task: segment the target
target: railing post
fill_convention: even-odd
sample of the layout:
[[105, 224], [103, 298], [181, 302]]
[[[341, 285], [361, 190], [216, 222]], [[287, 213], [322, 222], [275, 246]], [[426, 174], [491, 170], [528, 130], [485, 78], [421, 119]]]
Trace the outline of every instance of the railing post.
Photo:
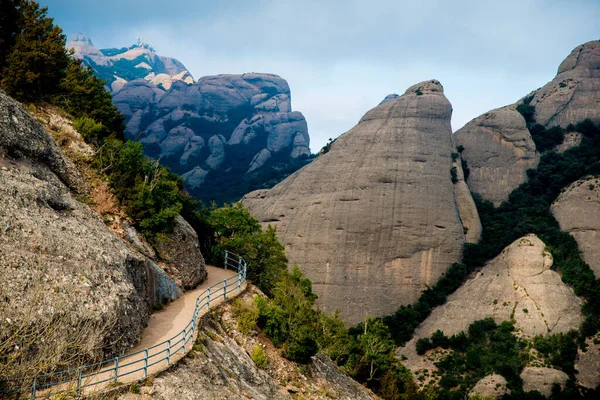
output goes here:
[[171, 344], [171, 342], [169, 338], [167, 341], [167, 366], [171, 365], [170, 364], [170, 358], [171, 352], [170, 354], [171, 348], [170, 350]]
[[228, 250], [225, 250], [225, 259], [224, 268], [227, 269], [228, 259]]
[[241, 256], [238, 256], [238, 272], [242, 265], [242, 260]]
[[186, 341], [187, 333], [187, 326], [183, 331], [182, 348], [181, 350], [182, 354], [185, 354], [185, 347], [187, 343]]
[[119, 359], [118, 357], [114, 359], [114, 363], [115, 367], [114, 366], [115, 371], [114, 376], [114, 383], [116, 384], [118, 380], [118, 369]]
[[210, 290], [210, 286], [207, 290], [208, 294], [207, 293], [207, 298], [206, 307], [207, 311], [209, 310], [210, 300], [210, 294], [211, 296]]
[[144, 367], [144, 377], [145, 379], [148, 375], [148, 348], [145, 349]]
[[80, 367], [78, 375], [77, 391], [78, 396], [79, 395], [81, 394], [82, 380], [82, 370]]
[[242, 292], [241, 291], [241, 273], [238, 272], [238, 285], [237, 283], [238, 293]]
[[223, 289], [223, 299], [226, 300], [227, 288], [227, 279], [224, 279], [223, 284], [224, 284]]
[[32, 398], [34, 399], [36, 398], [37, 388], [37, 377], [34, 377], [34, 379], [32, 389]]

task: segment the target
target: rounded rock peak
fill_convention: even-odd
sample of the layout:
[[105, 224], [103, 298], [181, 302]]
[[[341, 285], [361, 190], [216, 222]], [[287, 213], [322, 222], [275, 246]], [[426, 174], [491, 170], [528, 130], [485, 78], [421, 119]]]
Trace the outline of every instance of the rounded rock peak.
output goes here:
[[85, 43], [90, 45], [94, 45], [93, 44], [90, 38], [87, 34], [83, 33], [76, 33], [72, 35], [71, 34], [70, 41], [73, 42], [80, 42]]
[[404, 95], [413, 95], [436, 94], [443, 94], [444, 92], [442, 84], [436, 79], [429, 80], [423, 81], [412, 86], [407, 89]]
[[575, 69], [600, 69], [600, 40], [595, 40], [583, 44], [576, 47], [563, 62], [559, 66], [557, 74], [560, 74], [567, 71]]

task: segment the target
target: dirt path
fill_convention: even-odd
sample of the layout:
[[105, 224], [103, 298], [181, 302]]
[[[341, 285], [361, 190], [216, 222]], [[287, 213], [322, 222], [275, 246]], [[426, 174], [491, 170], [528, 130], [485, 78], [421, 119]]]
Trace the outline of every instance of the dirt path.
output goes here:
[[127, 354], [131, 354], [162, 342], [174, 336], [182, 331], [192, 318], [195, 310], [196, 300], [207, 288], [235, 275], [235, 271], [215, 267], [207, 265], [208, 278], [202, 285], [192, 291], [186, 292], [183, 296], [167, 305], [165, 308], [152, 314], [148, 322], [148, 326], [143, 330], [140, 343], [135, 347], [130, 350]]
[[[65, 391], [80, 392], [86, 395], [99, 392], [115, 385], [135, 382], [148, 376], [164, 370], [181, 359], [192, 349], [197, 333], [197, 326], [188, 327], [194, 316], [197, 301], [200, 297], [205, 298], [206, 289], [211, 288], [210, 307], [214, 307], [228, 298], [235, 297], [246, 285], [237, 286], [240, 282], [235, 278], [236, 271], [207, 266], [208, 277], [204, 283], [192, 291], [187, 292], [178, 299], [168, 304], [163, 310], [153, 313], [150, 318], [147, 327], [143, 330], [140, 343], [125, 355], [116, 360], [108, 360], [98, 372], [84, 371], [80, 379], [75, 378], [70, 383], [53, 386], [49, 389], [40, 389], [37, 393], [37, 398], [46, 398], [54, 394]], [[200, 302], [198, 319], [207, 312], [206, 299]], [[223, 284], [227, 278], [227, 287]]]

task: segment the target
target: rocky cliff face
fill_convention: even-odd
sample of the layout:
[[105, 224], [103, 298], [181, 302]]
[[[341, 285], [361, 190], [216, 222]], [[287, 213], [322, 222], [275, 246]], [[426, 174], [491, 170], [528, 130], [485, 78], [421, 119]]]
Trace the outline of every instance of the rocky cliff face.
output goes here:
[[102, 358], [105, 350], [114, 353], [129, 349], [138, 339], [149, 315], [150, 298], [147, 292], [148, 276], [152, 274], [151, 267], [142, 256], [129, 249], [115, 234], [111, 232], [90, 208], [79, 202], [71, 190], [81, 177], [69, 164], [47, 132], [17, 103], [0, 92], [0, 266], [0, 318], [3, 322], [0, 329], [0, 342], [24, 327], [31, 327], [33, 334], [37, 328], [51, 327], [39, 333], [48, 345], [38, 349], [21, 346], [33, 362], [41, 357], [52, 361], [48, 364], [69, 362], [69, 357], [76, 357], [82, 362]]
[[[457, 144], [464, 146], [463, 156], [468, 163], [471, 171], [468, 183], [472, 191], [493, 202], [497, 205], [508, 198], [508, 194], [526, 180], [526, 170], [537, 166], [540, 158], [523, 117], [515, 108], [526, 101], [533, 110], [532, 119], [547, 128], [558, 126], [565, 128], [570, 124], [576, 124], [588, 118], [596, 123], [600, 122], [600, 41], [592, 41], [579, 46], [562, 62], [554, 79], [543, 87], [531, 93], [516, 103], [484, 114], [476, 118], [455, 133]], [[563, 151], [580, 143], [577, 134], [567, 134], [565, 140], [558, 150]]]
[[272, 186], [305, 164], [310, 155], [308, 129], [304, 115], [291, 109], [291, 93], [287, 82], [277, 75], [252, 73], [239, 75], [223, 75], [202, 77], [196, 83], [182, 64], [175, 60], [157, 56], [152, 48], [143, 44], [121, 49], [98, 50], [85, 35], [74, 36], [68, 45], [76, 49], [75, 57], [81, 58], [96, 71], [97, 75], [109, 82], [115, 104], [126, 117], [126, 137], [143, 142], [146, 154], [161, 161], [183, 177], [187, 189], [195, 196], [205, 201], [236, 201], [251, 190]]
[[[116, 205], [96, 192], [108, 190], [99, 179], [90, 179], [90, 171], [80, 166], [93, 150], [86, 145], [67, 120], [51, 113], [37, 115], [59, 133], [63, 149], [59, 148], [49, 133], [16, 102], [0, 91], [0, 267], [3, 272], [0, 277], [0, 351], [7, 351], [6, 345], [10, 345], [10, 355], [0, 361], [0, 378], [6, 378], [5, 371], [25, 377], [55, 368], [59, 369], [91, 363], [128, 350], [138, 341], [153, 305], [175, 299], [183, 292], [164, 269], [177, 268], [181, 276], [197, 282], [207, 274], [195, 233], [183, 220], [178, 221], [178, 228], [161, 250], [162, 258], [144, 241], [133, 227], [123, 222], [111, 230], [106, 225], [108, 214]], [[31, 341], [21, 340], [24, 330], [30, 332]], [[193, 257], [195, 262], [180, 266], [186, 257]], [[79, 160], [78, 168], [64, 154]], [[7, 370], [3, 368], [2, 361], [14, 365]], [[91, 208], [79, 200], [86, 199]]]
[[456, 132], [457, 145], [465, 146], [461, 156], [467, 160], [470, 171], [468, 186], [472, 191], [481, 195], [484, 199], [492, 201], [497, 205], [504, 201], [513, 190], [526, 180], [526, 169], [536, 168], [539, 161], [539, 155], [522, 115], [516, 111], [516, 106], [510, 106], [491, 111], [473, 120]]
[[[416, 353], [415, 345], [419, 338], [429, 337], [438, 329], [448, 336], [464, 331], [476, 320], [492, 317], [498, 322], [514, 319], [516, 328], [519, 336], [530, 338], [539, 334], [543, 335], [569, 331], [578, 329], [582, 319], [580, 310], [581, 300], [574, 294], [572, 289], [563, 283], [558, 273], [550, 269], [552, 265], [552, 257], [545, 249], [545, 245], [536, 235], [528, 235], [514, 242], [495, 258], [486, 264], [484, 268], [449, 296], [445, 304], [433, 310], [431, 314], [416, 330], [413, 338], [404, 347], [399, 349], [398, 354], [407, 358], [405, 365], [415, 373], [423, 368], [436, 369], [431, 360]], [[536, 380], [532, 378], [530, 386], [541, 391], [541, 387], [535, 386]]]
[[[451, 180], [453, 144], [450, 129], [451, 105], [445, 97], [440, 82], [433, 80], [420, 83], [408, 89], [403, 96], [383, 103], [366, 114], [356, 127], [339, 137], [331, 146], [329, 151], [270, 190], [253, 192], [244, 197], [244, 203], [262, 223], [274, 225], [292, 266], [296, 264], [311, 279], [321, 307], [330, 313], [339, 309], [344, 320], [350, 325], [364, 319], [365, 315], [384, 315], [395, 311], [399, 305], [413, 303], [427, 285], [433, 285], [452, 263], [460, 260], [465, 237], [458, 210], [455, 186]], [[472, 216], [478, 213], [471, 207]]]
[[568, 232], [575, 238], [582, 253], [582, 257], [586, 263], [588, 263], [594, 272], [596, 277], [600, 277], [600, 178], [596, 177], [591, 177], [586, 179], [578, 181], [566, 188], [552, 205], [551, 210], [554, 216], [559, 223], [562, 230]]

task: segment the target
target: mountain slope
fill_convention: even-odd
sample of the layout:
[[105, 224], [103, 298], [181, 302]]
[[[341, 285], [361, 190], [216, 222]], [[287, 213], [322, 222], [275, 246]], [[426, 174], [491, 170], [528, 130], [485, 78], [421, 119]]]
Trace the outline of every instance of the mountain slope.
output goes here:
[[[537, 166], [540, 153], [549, 148], [548, 141], [563, 142], [550, 136], [556, 133], [548, 130], [556, 126], [567, 128], [569, 124], [576, 124], [588, 118], [597, 124], [600, 120], [600, 41], [591, 41], [575, 48], [559, 67], [556, 77], [550, 82], [511, 105], [488, 112], [474, 119], [455, 133], [457, 144], [464, 146], [463, 158], [467, 161], [471, 172], [468, 183], [472, 191], [493, 202], [497, 205], [508, 198], [509, 193], [527, 179], [526, 170]], [[564, 141], [557, 149], [563, 151], [578, 144], [581, 137], [576, 133], [566, 132]]]
[[[349, 325], [361, 321], [367, 314], [380, 316], [394, 312], [399, 305], [413, 303], [427, 285], [433, 285], [452, 263], [461, 260], [462, 247], [466, 240], [458, 207], [471, 210], [471, 227], [479, 223], [474, 204], [462, 200], [459, 206], [451, 177], [453, 145], [450, 127], [451, 105], [445, 97], [440, 83], [434, 80], [423, 82], [408, 89], [404, 95], [386, 102], [368, 112], [355, 127], [337, 139], [329, 151], [270, 190], [253, 192], [245, 196], [244, 203], [261, 222], [275, 226], [291, 265], [297, 264], [312, 281], [321, 307], [327, 312], [341, 311], [340, 315]], [[462, 174], [457, 174], [457, 185]]]
[[76, 49], [75, 55], [93, 68], [97, 76], [107, 80], [115, 104], [126, 117], [126, 138], [143, 142], [145, 154], [157, 159], [183, 177], [186, 187], [191, 194], [206, 202], [238, 201], [248, 191], [272, 186], [305, 164], [311, 157], [307, 122], [300, 112], [292, 110], [289, 84], [277, 75], [252, 73], [237, 75], [222, 75], [202, 77], [196, 82], [179, 61], [157, 55], [149, 45], [140, 43], [127, 48], [98, 50], [86, 35], [75, 35], [67, 45]]

